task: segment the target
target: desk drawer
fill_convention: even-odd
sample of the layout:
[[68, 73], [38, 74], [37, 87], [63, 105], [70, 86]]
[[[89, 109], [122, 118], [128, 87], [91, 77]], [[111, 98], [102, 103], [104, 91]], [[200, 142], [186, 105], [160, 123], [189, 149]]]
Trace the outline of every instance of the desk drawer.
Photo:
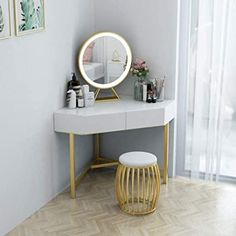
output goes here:
[[103, 133], [108, 132], [125, 130], [125, 113], [117, 113], [115, 114], [102, 114], [90, 116], [81, 116], [70, 114], [55, 114], [54, 117], [55, 131], [59, 132], [68, 133], [72, 133], [82, 135], [88, 134]]
[[151, 110], [141, 111], [132, 111], [127, 113], [126, 122], [126, 128], [127, 130], [131, 129], [135, 129], [151, 127], [160, 126], [164, 125], [164, 120], [165, 122], [164, 116], [165, 118], [164, 110], [162, 109], [158, 109], [160, 110], [154, 109], [153, 110], [149, 109]]
[[101, 133], [117, 131], [125, 130], [125, 113], [118, 113], [114, 114], [109, 114], [93, 116], [89, 117], [85, 117], [84, 123], [84, 127], [81, 130], [86, 134], [91, 133]]

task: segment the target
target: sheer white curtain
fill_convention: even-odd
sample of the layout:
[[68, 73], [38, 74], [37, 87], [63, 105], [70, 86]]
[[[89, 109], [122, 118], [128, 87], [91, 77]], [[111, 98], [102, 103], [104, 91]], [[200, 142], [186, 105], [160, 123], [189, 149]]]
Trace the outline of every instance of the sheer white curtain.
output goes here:
[[[236, 143], [236, 128], [234, 133], [232, 133], [232, 128], [235, 124], [236, 101], [236, 46], [235, 26], [236, 20], [236, 1], [232, 0], [191, 0], [189, 12], [190, 23], [189, 24], [189, 37], [188, 76], [188, 86], [186, 134], [186, 146], [185, 169], [190, 170], [191, 177], [196, 178], [204, 178], [208, 180], [218, 180], [219, 176], [225, 175], [234, 176], [234, 170], [236, 178], [236, 149], [232, 148]], [[231, 97], [229, 93], [231, 86], [234, 86], [234, 91], [231, 90]], [[235, 168], [230, 165], [227, 171], [227, 166], [235, 163]]]

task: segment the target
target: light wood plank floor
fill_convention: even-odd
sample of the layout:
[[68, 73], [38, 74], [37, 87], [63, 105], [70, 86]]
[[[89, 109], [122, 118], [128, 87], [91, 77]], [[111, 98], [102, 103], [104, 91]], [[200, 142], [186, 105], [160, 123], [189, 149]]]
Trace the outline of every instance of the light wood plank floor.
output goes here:
[[65, 236], [82, 235], [87, 236], [92, 235], [111, 236], [122, 235], [137, 236], [141, 235], [152, 236], [162, 236], [166, 235], [183, 236], [216, 236], [220, 235], [231, 236], [236, 236], [236, 186], [220, 184], [218, 185], [201, 182], [193, 182], [183, 178], [178, 178], [170, 180], [168, 186], [161, 185], [161, 195], [157, 212], [150, 215], [140, 217], [127, 215], [121, 212], [117, 205], [114, 193], [115, 186], [114, 181], [115, 175], [113, 171], [101, 171], [97, 170], [89, 174], [82, 182], [77, 191], [79, 198], [75, 200], [71, 200], [68, 193], [61, 194], [7, 235], [10, 236]]

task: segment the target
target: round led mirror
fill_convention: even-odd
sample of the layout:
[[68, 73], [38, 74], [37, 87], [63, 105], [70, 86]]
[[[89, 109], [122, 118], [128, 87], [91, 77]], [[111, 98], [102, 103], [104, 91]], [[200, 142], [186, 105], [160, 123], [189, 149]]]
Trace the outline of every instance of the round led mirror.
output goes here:
[[117, 34], [109, 32], [103, 32], [94, 35], [87, 40], [83, 45], [79, 54], [78, 62], [80, 71], [82, 76], [88, 83], [96, 88], [101, 89], [109, 89], [113, 88], [122, 82], [127, 76], [129, 72], [131, 66], [132, 60], [132, 54], [129, 46], [125, 39]]

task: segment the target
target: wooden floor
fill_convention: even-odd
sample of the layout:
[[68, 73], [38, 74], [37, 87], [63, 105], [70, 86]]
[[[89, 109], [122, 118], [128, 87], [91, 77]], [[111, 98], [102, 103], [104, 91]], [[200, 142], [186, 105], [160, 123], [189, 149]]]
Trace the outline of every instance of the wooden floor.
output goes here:
[[75, 200], [71, 200], [68, 193], [64, 193], [60, 195], [7, 235], [10, 236], [52, 236], [56, 235], [63, 236], [83, 235], [85, 236], [94, 235], [109, 236], [122, 235], [137, 236], [141, 235], [160, 236], [169, 235], [180, 236], [212, 236], [222, 235], [236, 236], [236, 186], [211, 184], [200, 182], [193, 182], [183, 178], [178, 178], [170, 180], [168, 186], [161, 185], [161, 195], [157, 212], [150, 215], [140, 217], [127, 215], [121, 212], [117, 205], [114, 193], [114, 180], [115, 176], [113, 171], [101, 171], [97, 170], [89, 174], [82, 182], [77, 191], [79, 198]]

